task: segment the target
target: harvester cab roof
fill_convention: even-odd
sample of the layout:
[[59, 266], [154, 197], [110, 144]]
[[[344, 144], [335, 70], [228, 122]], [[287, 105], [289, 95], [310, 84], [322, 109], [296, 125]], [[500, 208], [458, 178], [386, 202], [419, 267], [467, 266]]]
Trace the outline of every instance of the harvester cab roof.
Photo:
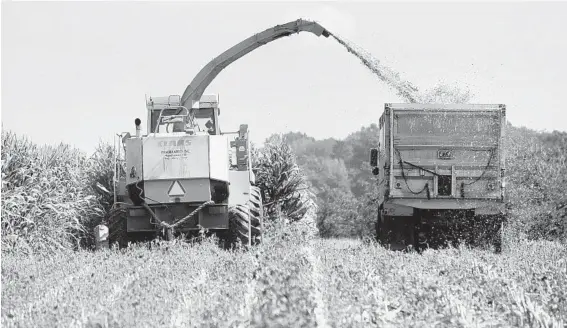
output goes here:
[[199, 102], [193, 103], [192, 107], [188, 108], [181, 105], [181, 98], [178, 94], [165, 97], [150, 97], [146, 104], [148, 111], [148, 134], [175, 133], [180, 133], [194, 135], [211, 135], [220, 134], [218, 127], [218, 116], [220, 112], [217, 95], [203, 95]]

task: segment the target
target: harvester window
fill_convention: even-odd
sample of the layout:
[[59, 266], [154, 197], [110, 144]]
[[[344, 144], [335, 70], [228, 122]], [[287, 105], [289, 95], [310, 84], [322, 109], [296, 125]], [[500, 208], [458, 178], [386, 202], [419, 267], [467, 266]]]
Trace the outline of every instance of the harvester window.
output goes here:
[[210, 134], [215, 134], [216, 127], [216, 123], [214, 115], [213, 109], [200, 109], [196, 111], [195, 110], [194, 119], [196, 125], [195, 129], [198, 131], [202, 131], [207, 132]]
[[175, 108], [171, 109], [164, 109], [161, 113], [161, 120], [160, 117], [160, 110], [156, 110], [152, 111], [151, 122], [151, 131], [159, 133], [184, 132], [186, 128], [191, 128], [196, 132], [203, 132], [211, 134], [216, 134], [216, 122], [213, 109], [202, 109], [192, 110], [190, 113], [190, 117], [180, 118], [182, 117], [172, 117], [170, 116], [182, 115], [186, 113], [184, 110]]
[[180, 122], [173, 123], [169, 124], [164, 124], [164, 118], [168, 116], [174, 115], [183, 114], [184, 111], [179, 109], [164, 109], [161, 113], [161, 117], [162, 117], [161, 121], [157, 130], [156, 129], [160, 115], [160, 110], [156, 110], [152, 111], [151, 132], [156, 132], [160, 133], [169, 132], [183, 132], [184, 128], [184, 123]]

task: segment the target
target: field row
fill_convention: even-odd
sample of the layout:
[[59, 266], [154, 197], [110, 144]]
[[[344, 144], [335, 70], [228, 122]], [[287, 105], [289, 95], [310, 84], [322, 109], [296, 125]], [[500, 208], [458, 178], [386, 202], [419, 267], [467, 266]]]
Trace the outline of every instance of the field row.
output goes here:
[[421, 255], [387, 251], [375, 245], [366, 245], [356, 241], [285, 238], [274, 239], [251, 252], [226, 252], [207, 242], [195, 245], [177, 244], [134, 248], [123, 254], [115, 251], [94, 253], [63, 253], [56, 257], [31, 257], [2, 255], [2, 327], [62, 326], [75, 327], [364, 327], [370, 326], [391, 327], [425, 326], [430, 327], [502, 327], [507, 326], [560, 327], [567, 323], [567, 250], [560, 244], [541, 242], [519, 244], [499, 255], [479, 250], [457, 249], [427, 251]]

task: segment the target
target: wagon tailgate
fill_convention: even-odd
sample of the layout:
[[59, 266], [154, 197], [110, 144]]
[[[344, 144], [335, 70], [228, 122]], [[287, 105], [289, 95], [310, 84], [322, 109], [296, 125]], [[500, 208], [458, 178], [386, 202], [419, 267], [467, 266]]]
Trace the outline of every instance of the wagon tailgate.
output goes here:
[[[425, 183], [429, 186], [430, 197], [439, 198], [496, 199], [501, 197], [500, 171], [501, 167], [500, 150], [502, 122], [501, 111], [497, 110], [416, 110], [393, 110], [393, 163], [391, 196], [396, 197], [406, 197], [427, 198]], [[400, 166], [400, 156], [402, 161], [408, 162]], [[443, 177], [436, 176], [435, 172]]]

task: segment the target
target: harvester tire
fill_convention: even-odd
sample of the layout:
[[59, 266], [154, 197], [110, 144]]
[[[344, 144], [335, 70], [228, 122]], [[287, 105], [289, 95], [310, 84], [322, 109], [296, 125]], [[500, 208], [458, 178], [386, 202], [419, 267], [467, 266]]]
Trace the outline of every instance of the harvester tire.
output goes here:
[[[253, 246], [259, 243], [261, 238], [263, 225], [263, 210], [261, 196], [258, 187], [251, 187], [251, 195], [249, 200], [246, 205], [240, 205], [240, 204], [229, 207], [229, 234], [226, 246], [230, 247], [234, 246], [234, 243], [239, 240], [243, 245], [248, 245], [250, 239]], [[251, 223], [251, 234], [250, 236], [249, 225]]]
[[497, 235], [499, 236], [496, 236], [494, 241], [493, 244], [495, 251], [496, 254], [500, 254], [502, 251], [502, 239], [501, 235]]
[[375, 224], [375, 228], [376, 240], [379, 244], [383, 245], [383, 236], [384, 232], [382, 219], [383, 215], [382, 212], [382, 208], [381, 206], [378, 210], [377, 218]]
[[253, 225], [258, 226], [262, 235], [263, 231], [263, 206], [261, 192], [258, 187], [251, 187], [251, 195], [249, 203], [250, 205], [250, 210], [252, 215]]
[[502, 252], [503, 230], [504, 222], [498, 222], [495, 230], [492, 237], [492, 244], [494, 248], [494, 250], [496, 254], [500, 254]]
[[126, 215], [122, 211], [118, 210], [116, 212], [112, 213], [108, 220], [109, 240], [109, 245], [112, 247], [113, 244], [117, 244], [120, 249], [127, 248], [129, 240], [127, 231], [126, 222]]

